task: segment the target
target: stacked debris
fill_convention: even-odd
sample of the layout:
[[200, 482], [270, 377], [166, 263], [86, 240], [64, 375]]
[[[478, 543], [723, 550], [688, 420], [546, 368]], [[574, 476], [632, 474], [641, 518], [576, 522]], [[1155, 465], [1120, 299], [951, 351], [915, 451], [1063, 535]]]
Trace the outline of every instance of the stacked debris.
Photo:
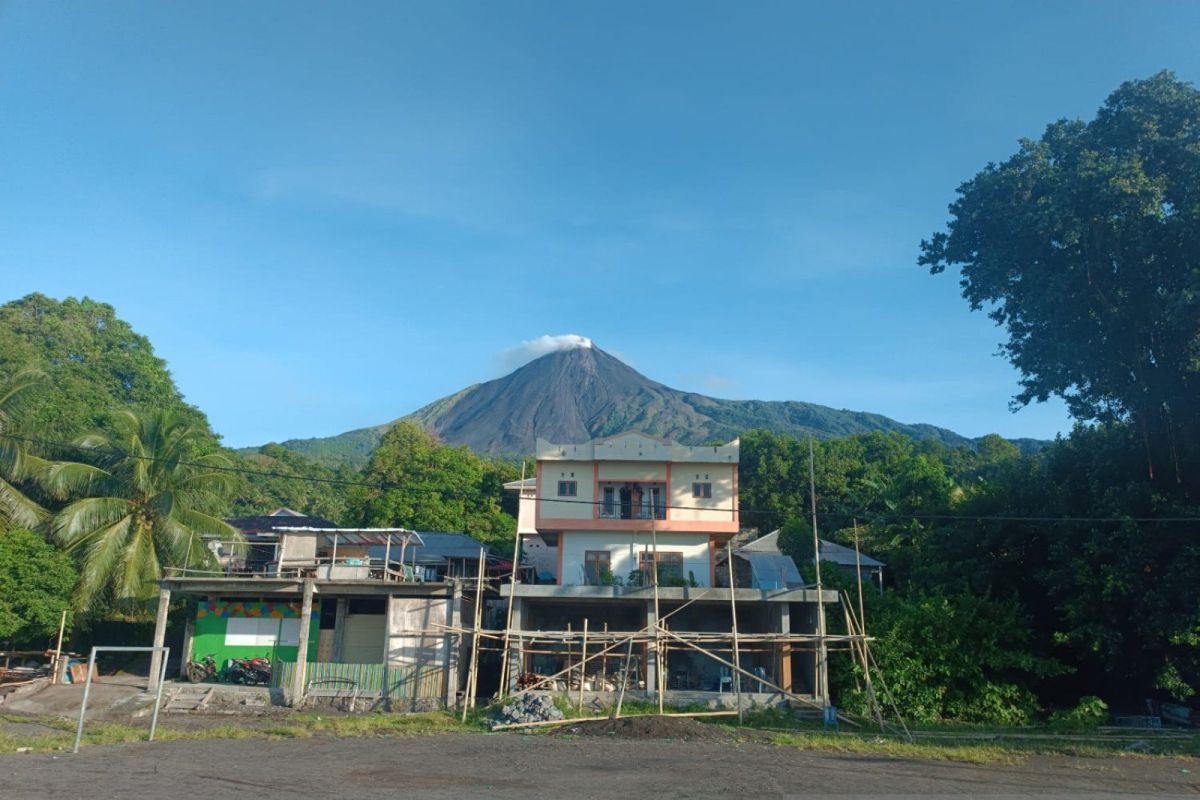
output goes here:
[[555, 706], [550, 696], [545, 694], [524, 694], [502, 707], [499, 712], [490, 722], [493, 729], [504, 725], [525, 724], [534, 722], [555, 721], [564, 719], [564, 713]]

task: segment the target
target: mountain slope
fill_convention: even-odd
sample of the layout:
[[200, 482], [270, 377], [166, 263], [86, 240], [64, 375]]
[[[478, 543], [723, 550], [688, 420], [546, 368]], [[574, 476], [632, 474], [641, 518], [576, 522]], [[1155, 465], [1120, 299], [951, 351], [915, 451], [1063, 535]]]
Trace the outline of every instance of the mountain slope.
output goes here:
[[[734, 401], [679, 391], [652, 380], [595, 346], [556, 351], [537, 359], [501, 378], [473, 385], [407, 415], [451, 445], [466, 445], [476, 452], [496, 455], [533, 453], [536, 436], [559, 442], [578, 442], [635, 429], [688, 444], [730, 439], [758, 427], [799, 436], [833, 437], [873, 431], [894, 431], [919, 439], [932, 439], [949, 446], [972, 446], [974, 441], [934, 425], [901, 423], [884, 416], [795, 401]], [[286, 441], [283, 446], [327, 462], [363, 463], [390, 423], [331, 437]], [[1023, 449], [1038, 444], [1025, 441]]]

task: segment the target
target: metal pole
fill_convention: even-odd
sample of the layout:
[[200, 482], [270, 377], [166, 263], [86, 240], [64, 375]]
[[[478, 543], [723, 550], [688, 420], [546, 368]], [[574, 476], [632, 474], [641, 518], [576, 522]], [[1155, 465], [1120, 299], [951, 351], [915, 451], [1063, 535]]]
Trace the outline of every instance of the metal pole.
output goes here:
[[93, 646], [89, 658], [85, 683], [73, 752], [77, 754], [79, 750], [84, 728], [84, 722], [89, 695], [96, 655], [96, 647]]
[[390, 554], [392, 535], [389, 531], [387, 537], [385, 549], [383, 579], [386, 581], [390, 579]]
[[155, 735], [161, 702], [162, 694], [170, 648], [167, 647], [163, 650], [161, 662], [161, 672], [158, 677], [154, 708], [152, 716], [148, 741], [153, 741]]

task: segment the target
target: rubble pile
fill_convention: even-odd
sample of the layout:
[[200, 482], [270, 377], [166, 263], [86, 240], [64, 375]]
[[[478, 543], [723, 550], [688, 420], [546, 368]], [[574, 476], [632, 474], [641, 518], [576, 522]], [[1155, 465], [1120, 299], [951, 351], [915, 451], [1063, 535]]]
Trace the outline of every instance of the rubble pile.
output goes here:
[[564, 719], [563, 712], [554, 705], [552, 698], [548, 695], [525, 694], [517, 698], [512, 702], [503, 706], [491, 722], [493, 728], [504, 725], [519, 724], [547, 721], [556, 721]]

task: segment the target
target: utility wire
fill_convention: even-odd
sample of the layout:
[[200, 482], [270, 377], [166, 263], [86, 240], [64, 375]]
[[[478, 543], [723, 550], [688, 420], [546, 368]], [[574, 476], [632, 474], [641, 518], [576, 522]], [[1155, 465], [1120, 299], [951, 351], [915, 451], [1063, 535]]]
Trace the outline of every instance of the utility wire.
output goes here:
[[[453, 490], [407, 485], [387, 481], [373, 482], [336, 478], [326, 478], [274, 471], [222, 466], [193, 461], [179, 461], [117, 450], [104, 451], [75, 444], [0, 432], [0, 438], [74, 451], [89, 455], [101, 454], [147, 461], [172, 461], [176, 464], [221, 472], [321, 484], [363, 488], [381, 491], [394, 490], [462, 497], [462, 493]], [[817, 511], [817, 518], [876, 521], [959, 521], [1085, 524], [1098, 523], [1175, 524], [1200, 524], [1200, 516], [1168, 517], [1128, 517], [977, 515], [933, 514], [889, 514], [860, 510], [847, 512]], [[602, 500], [555, 497], [537, 497], [542, 502], [596, 506], [620, 506], [619, 502], [611, 503]], [[739, 506], [738, 513], [798, 516], [803, 512], [774, 508], [757, 509]], [[654, 510], [733, 511], [705, 506], [654, 504]]]

